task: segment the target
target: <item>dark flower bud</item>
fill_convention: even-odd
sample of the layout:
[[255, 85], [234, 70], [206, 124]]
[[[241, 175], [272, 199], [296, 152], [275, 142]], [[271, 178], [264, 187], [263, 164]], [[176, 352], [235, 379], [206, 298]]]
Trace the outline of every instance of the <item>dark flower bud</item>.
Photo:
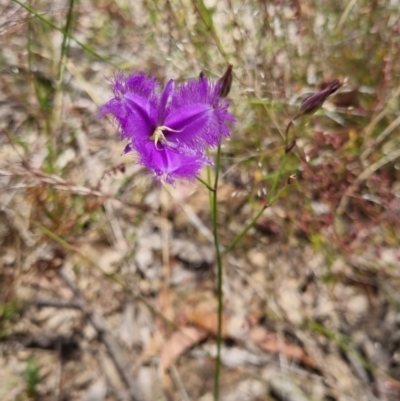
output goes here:
[[229, 93], [231, 88], [233, 77], [232, 70], [233, 66], [229, 65], [225, 73], [217, 82], [218, 85], [220, 85], [219, 94], [218, 94], [220, 98], [225, 98]]
[[322, 106], [326, 99], [340, 88], [344, 84], [338, 79], [336, 79], [330, 83], [323, 89], [310, 96], [303, 100], [300, 106], [298, 116], [306, 114], [312, 114]]

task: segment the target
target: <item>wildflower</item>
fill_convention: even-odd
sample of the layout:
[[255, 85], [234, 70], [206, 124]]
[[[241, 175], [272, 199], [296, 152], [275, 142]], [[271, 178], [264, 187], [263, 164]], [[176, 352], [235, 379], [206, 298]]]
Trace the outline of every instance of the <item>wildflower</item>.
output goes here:
[[209, 146], [213, 147], [220, 144], [222, 137], [228, 137], [230, 132], [226, 122], [235, 122], [234, 117], [228, 112], [229, 102], [219, 96], [220, 85], [202, 76], [199, 80], [193, 80], [176, 87], [174, 80], [170, 80], [161, 92], [158, 80], [143, 73], [135, 73], [128, 76], [121, 74], [117, 75], [113, 83], [114, 97], [101, 108], [100, 115], [113, 114], [118, 122], [121, 139], [125, 139], [129, 141], [123, 153], [133, 151], [137, 153], [139, 163], [153, 171], [155, 177], [171, 183], [177, 178], [194, 179], [199, 173], [201, 166], [212, 163], [205, 155], [205, 149]]

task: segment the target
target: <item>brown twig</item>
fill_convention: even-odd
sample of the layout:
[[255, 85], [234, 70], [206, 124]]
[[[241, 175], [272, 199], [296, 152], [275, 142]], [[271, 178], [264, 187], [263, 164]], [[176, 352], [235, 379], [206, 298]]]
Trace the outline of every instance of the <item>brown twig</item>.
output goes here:
[[29, 305], [34, 305], [40, 307], [50, 307], [61, 308], [78, 309], [82, 309], [84, 305], [80, 300], [66, 300], [54, 298], [37, 298], [39, 299], [31, 300], [29, 301]]

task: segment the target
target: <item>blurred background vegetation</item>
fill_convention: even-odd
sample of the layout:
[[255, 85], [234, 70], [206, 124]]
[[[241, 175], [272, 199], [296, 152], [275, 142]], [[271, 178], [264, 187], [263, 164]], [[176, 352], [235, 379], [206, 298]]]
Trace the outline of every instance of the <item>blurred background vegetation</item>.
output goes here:
[[[68, 0], [0, 0], [0, 372], [0, 399], [5, 400], [121, 400], [210, 400], [212, 392], [216, 323], [214, 259], [207, 191], [200, 184], [180, 182], [173, 188], [150, 181], [130, 155], [120, 156], [125, 145], [119, 141], [116, 124], [107, 118], [97, 119], [98, 108], [112, 96], [108, 79], [120, 71], [145, 71], [164, 82], [173, 77], [178, 81], [196, 78], [201, 71], [217, 80], [231, 63], [235, 80], [229, 97], [237, 122], [223, 148], [219, 212], [221, 241], [226, 247], [279, 189], [279, 199], [265, 211], [255, 226], [224, 259], [224, 331], [222, 400], [397, 400], [400, 396], [400, 231], [400, 112], [400, 5], [398, 0], [319, 1], [309, 0], [266, 1], [208, 0]], [[338, 77], [345, 84], [316, 114], [297, 119], [288, 134], [297, 140], [295, 148], [285, 156], [285, 130], [302, 100]], [[289, 176], [297, 178], [288, 186]]]

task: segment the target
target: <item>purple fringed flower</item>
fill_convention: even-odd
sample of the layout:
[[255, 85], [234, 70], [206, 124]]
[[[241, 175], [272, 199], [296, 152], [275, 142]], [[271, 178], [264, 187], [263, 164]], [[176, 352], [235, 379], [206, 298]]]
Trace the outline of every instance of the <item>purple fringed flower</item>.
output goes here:
[[128, 139], [129, 142], [123, 153], [134, 151], [139, 155], [139, 163], [153, 171], [155, 177], [171, 183], [177, 178], [193, 179], [198, 177], [201, 167], [212, 162], [205, 155], [205, 149], [209, 146], [216, 146], [220, 144], [222, 137], [229, 137], [229, 128], [226, 123], [235, 121], [234, 117], [228, 112], [229, 102], [219, 96], [220, 83], [216, 83], [204, 77], [182, 84], [176, 88], [173, 80], [169, 81], [162, 91], [157, 80], [142, 73], [135, 73], [128, 76], [121, 74], [117, 75], [113, 83], [114, 97], [100, 109], [100, 115], [113, 114], [118, 122], [121, 139]]

